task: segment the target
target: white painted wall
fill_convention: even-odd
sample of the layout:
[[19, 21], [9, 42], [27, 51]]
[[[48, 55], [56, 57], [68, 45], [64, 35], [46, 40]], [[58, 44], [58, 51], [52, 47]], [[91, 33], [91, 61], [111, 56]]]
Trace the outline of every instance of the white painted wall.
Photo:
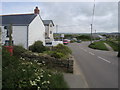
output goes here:
[[27, 49], [28, 48], [27, 45], [27, 26], [13, 26], [13, 40], [15, 45], [20, 45]]
[[45, 26], [45, 33], [47, 33], [47, 35], [45, 35], [46, 38], [49, 37], [49, 26]]
[[[49, 35], [52, 42], [54, 40], [53, 36], [53, 32], [54, 28], [52, 24], [51, 22], [49, 26]], [[50, 26], [51, 24], [52, 26], [51, 28]], [[52, 32], [51, 34], [50, 32], [51, 30]]]
[[[45, 32], [48, 34], [45, 36], [51, 38], [48, 40], [52, 42], [53, 40], [54, 42], [53, 32], [54, 28], [51, 22], [49, 25], [49, 26], [45, 26]], [[51, 28], [50, 26], [51, 24], [52, 26]], [[53, 31], [52, 32], [52, 33], [49, 32]], [[46, 41], [48, 41], [47, 39]]]
[[[13, 26], [12, 29], [13, 27], [13, 31], [12, 35], [14, 43], [14, 45], [18, 45], [22, 46], [27, 49], [27, 26]], [[2, 27], [2, 43], [5, 44], [5, 40], [9, 40], [9, 38], [6, 38], [6, 28], [5, 30], [3, 25]]]
[[45, 45], [45, 27], [39, 15], [37, 15], [34, 20], [30, 23], [29, 27], [29, 31], [28, 42], [29, 40], [28, 46], [32, 45], [35, 41], [39, 40], [43, 42], [43, 45]]

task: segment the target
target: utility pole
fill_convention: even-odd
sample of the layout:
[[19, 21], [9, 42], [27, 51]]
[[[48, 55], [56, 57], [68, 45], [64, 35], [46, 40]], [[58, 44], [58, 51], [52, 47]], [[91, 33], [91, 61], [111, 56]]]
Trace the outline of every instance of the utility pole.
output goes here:
[[56, 33], [58, 33], [58, 25], [56, 25]]
[[91, 45], [92, 43], [92, 23], [91, 25]]

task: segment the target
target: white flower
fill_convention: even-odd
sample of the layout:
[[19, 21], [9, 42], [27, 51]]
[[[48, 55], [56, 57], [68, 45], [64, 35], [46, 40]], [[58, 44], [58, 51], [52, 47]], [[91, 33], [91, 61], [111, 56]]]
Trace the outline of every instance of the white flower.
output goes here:
[[38, 90], [40, 90], [40, 87], [38, 85]]
[[38, 63], [36, 64], [41, 65], [43, 63]]
[[42, 61], [43, 65], [45, 62], [46, 61]]
[[42, 79], [39, 77], [38, 75], [38, 79]]
[[49, 77], [52, 77], [50, 76], [52, 75], [48, 74]]
[[48, 81], [44, 81], [44, 82], [41, 83], [43, 84], [48, 83], [46, 82]]
[[50, 81], [47, 81], [48, 84], [50, 84]]
[[22, 69], [22, 71], [25, 71], [25, 69]]
[[19, 58], [22, 59], [22, 57]]
[[25, 60], [25, 58], [20, 58], [23, 60]]
[[37, 85], [35, 81], [31, 81], [30, 79], [30, 84], [33, 85]]
[[42, 77], [43, 77], [43, 75], [39, 76]]
[[39, 82], [41, 80], [38, 79], [36, 79], [34, 80]]

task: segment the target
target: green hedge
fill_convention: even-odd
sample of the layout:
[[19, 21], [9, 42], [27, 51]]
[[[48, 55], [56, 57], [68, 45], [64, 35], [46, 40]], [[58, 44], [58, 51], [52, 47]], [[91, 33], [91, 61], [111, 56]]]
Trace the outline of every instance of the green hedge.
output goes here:
[[27, 50], [21, 46], [14, 46], [13, 49], [13, 55], [19, 57], [20, 57], [22, 53], [26, 52]]
[[66, 55], [71, 54], [73, 52], [69, 49], [70, 48], [62, 44], [58, 44], [57, 46], [53, 47], [53, 51], [54, 51], [65, 54]]
[[41, 53], [47, 50], [48, 48], [44, 46], [43, 47], [43, 42], [39, 41], [36, 41], [34, 44], [29, 47], [29, 50], [33, 51], [31, 52], [36, 52]]

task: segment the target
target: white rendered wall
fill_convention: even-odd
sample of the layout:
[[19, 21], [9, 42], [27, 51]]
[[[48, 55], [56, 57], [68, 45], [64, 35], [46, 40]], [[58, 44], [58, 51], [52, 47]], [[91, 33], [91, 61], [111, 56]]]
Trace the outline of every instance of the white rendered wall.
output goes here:
[[[22, 46], [27, 49], [27, 26], [12, 26], [13, 30], [12, 36], [13, 38], [14, 45], [18, 45]], [[5, 30], [3, 25], [2, 28], [2, 44], [4, 45], [5, 44], [5, 40], [9, 40], [9, 38], [6, 38], [6, 28]]]
[[48, 34], [44, 36], [47, 37], [45, 38], [50, 37], [49, 34], [49, 26], [45, 26], [45, 33], [46, 33]]
[[13, 26], [13, 40], [15, 45], [20, 45], [27, 49], [28, 48], [27, 43], [27, 26]]
[[[49, 26], [49, 36], [52, 42], [54, 40], [53, 35], [53, 31], [54, 27], [53, 26], [51, 22]], [[52, 26], [51, 28], [50, 26], [51, 24]], [[51, 34], [50, 32], [51, 30], [52, 32]]]
[[[51, 38], [48, 40], [52, 42], [53, 40], [54, 42], [53, 32], [54, 28], [51, 22], [49, 25], [49, 26], [45, 26], [45, 32], [48, 34], [45, 36]], [[50, 26], [51, 24], [52, 26], [51, 28]], [[52, 33], [49, 32], [53, 31], [52, 32]]]
[[29, 33], [28, 38], [29, 36], [28, 41], [29, 41], [28, 46], [32, 45], [34, 42], [39, 40], [43, 42], [43, 45], [45, 45], [45, 27], [40, 17], [38, 16], [40, 15], [37, 15], [34, 20], [30, 23], [29, 28]]

